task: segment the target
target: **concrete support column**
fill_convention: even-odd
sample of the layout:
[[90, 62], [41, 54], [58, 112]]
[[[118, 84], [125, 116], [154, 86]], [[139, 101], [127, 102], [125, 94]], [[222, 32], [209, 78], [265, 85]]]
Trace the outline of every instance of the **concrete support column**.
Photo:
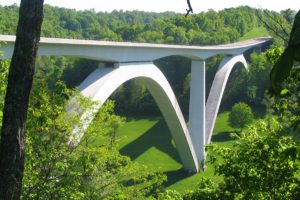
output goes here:
[[191, 80], [190, 93], [189, 116], [189, 130], [191, 137], [192, 143], [194, 147], [196, 153], [198, 164], [203, 167], [203, 161], [205, 158], [205, 120], [205, 64], [205, 60], [193, 60], [191, 67]]

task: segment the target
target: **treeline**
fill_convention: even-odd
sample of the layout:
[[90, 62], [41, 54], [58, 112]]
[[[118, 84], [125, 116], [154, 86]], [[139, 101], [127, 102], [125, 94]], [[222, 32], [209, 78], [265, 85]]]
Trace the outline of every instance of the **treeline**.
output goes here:
[[[114, 11], [110, 13], [102, 12], [97, 12], [93, 10], [79, 11], [45, 5], [45, 17], [42, 28], [42, 36], [49, 37], [55, 37], [85, 39], [141, 42], [194, 45], [208, 45], [235, 42], [244, 37], [250, 32], [252, 38], [266, 33], [257, 32], [253, 34], [253, 30], [263, 30], [264, 23], [259, 19], [265, 16], [272, 16], [288, 26], [292, 21], [293, 11], [289, 10], [278, 13], [265, 10], [261, 11], [246, 6], [226, 9], [218, 12], [211, 10], [186, 17], [182, 15], [170, 12], [160, 13], [153, 13], [137, 11]], [[250, 68], [251, 76], [240, 74], [244, 72], [233, 72], [240, 76], [232, 76], [234, 80], [230, 81], [224, 96], [223, 105], [229, 109], [236, 101], [244, 101], [251, 104], [261, 105], [261, 99], [268, 84], [258, 87], [262, 82], [267, 82], [270, 69], [259, 56], [251, 55], [249, 51], [246, 56], [257, 60], [252, 60], [254, 68]], [[134, 81], [130, 81], [119, 88], [112, 98], [117, 101], [115, 110], [120, 114], [134, 114], [139, 113], [155, 115], [159, 113], [157, 106], [145, 88]], [[96, 62], [72, 58], [43, 57], [38, 63], [38, 67], [44, 71], [57, 73], [57, 80], [64, 80], [69, 87], [76, 86], [97, 66]], [[188, 111], [190, 71], [190, 60], [183, 57], [173, 56], [155, 61], [156, 65], [162, 70], [170, 82], [182, 108], [186, 115]], [[18, 16], [18, 5], [0, 7], [0, 34], [14, 34]], [[207, 91], [208, 91], [219, 63], [222, 58], [221, 54], [207, 60]]]
[[[69, 98], [77, 94], [72, 88], [80, 83], [98, 64], [93, 61], [64, 57], [40, 57], [38, 61], [28, 113], [26, 149], [26, 163], [23, 182], [22, 199], [224, 199], [299, 199], [299, 179], [294, 176], [298, 174], [299, 150], [290, 136], [294, 125], [299, 125], [299, 71], [294, 71], [287, 83], [281, 99], [265, 98], [265, 92], [268, 87], [269, 70], [282, 52], [281, 48], [273, 48], [260, 55], [248, 51], [246, 56], [251, 63], [248, 72], [239, 67], [234, 71], [224, 96], [223, 104], [228, 107], [237, 101], [243, 101], [253, 105], [261, 105], [263, 99], [269, 110], [269, 116], [265, 122], [258, 122], [243, 133], [235, 136], [239, 141], [233, 149], [210, 147], [212, 153], [211, 163], [216, 162], [214, 155], [221, 157], [225, 161], [217, 165], [214, 172], [225, 178], [216, 184], [211, 180], [199, 180], [199, 188], [183, 196], [175, 191], [164, 191], [165, 175], [134, 162], [118, 153], [115, 142], [115, 131], [124, 119], [113, 113], [114, 103], [108, 102], [100, 111], [84, 135], [79, 145], [69, 145], [74, 125], [82, 122], [78, 115], [70, 116], [65, 110]], [[101, 39], [124, 41], [128, 40], [137, 41], [183, 44], [212, 44], [236, 41], [262, 25], [254, 9], [243, 7], [216, 12], [211, 11], [186, 17], [173, 13], [116, 12], [108, 13], [97, 13], [93, 11], [77, 12], [73, 10], [45, 6], [45, 19], [42, 36], [74, 38]], [[190, 60], [183, 57], [174, 56], [154, 61], [165, 74], [172, 86], [183, 109], [187, 111], [189, 96]], [[157, 114], [157, 107], [143, 86], [138, 85], [134, 80], [121, 86], [113, 98], [117, 100], [116, 106], [118, 111], [126, 114], [141, 111], [147, 114]], [[18, 16], [18, 6], [0, 7], [0, 34], [14, 34]], [[2, 119], [3, 102], [9, 63], [1, 59], [0, 64], [0, 123]], [[208, 91], [222, 54], [207, 60], [207, 71]], [[267, 12], [281, 20], [283, 27], [289, 27], [293, 13], [289, 10], [281, 13]], [[91, 103], [86, 99], [81, 99], [82, 107], [89, 107]], [[277, 116], [271, 116], [275, 112], [281, 113]], [[99, 136], [104, 138], [99, 143]], [[196, 34], [191, 38], [191, 32]]]
[[[42, 29], [42, 36], [49, 37], [56, 37], [86, 39], [124, 41], [182, 44], [203, 45], [207, 45], [232, 42], [236, 41], [246, 33], [256, 27], [263, 26], [256, 14], [256, 10], [246, 6], [237, 8], [226, 9], [222, 11], [218, 12], [211, 10], [186, 17], [182, 15], [170, 12], [160, 13], [153, 13], [137, 11], [114, 11], [110, 13], [102, 12], [96, 12], [93, 10], [79, 11], [45, 5], [45, 17]], [[16, 25], [18, 18], [18, 5], [11, 5], [13, 6], [0, 7], [0, 16], [1, 24], [0, 28], [1, 34], [14, 34]]]

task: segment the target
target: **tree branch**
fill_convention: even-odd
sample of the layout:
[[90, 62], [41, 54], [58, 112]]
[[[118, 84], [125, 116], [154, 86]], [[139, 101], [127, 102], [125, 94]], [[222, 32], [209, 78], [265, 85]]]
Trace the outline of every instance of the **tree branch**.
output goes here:
[[[256, 12], [258, 19], [262, 22], [264, 26], [268, 29], [274, 34], [284, 41], [286, 43], [288, 43], [288, 39], [284, 36], [279, 33], [279, 29], [275, 26], [274, 28], [272, 25], [268, 24], [268, 22], [263, 19], [263, 15], [261, 15], [258, 11], [257, 9]], [[286, 31], [282, 26], [281, 24], [268, 14], [267, 14], [272, 20], [276, 22], [277, 25], [278, 23], [284, 32], [285, 34], [286, 32]]]
[[188, 13], [193, 13], [193, 10], [191, 5], [190, 0], [187, 0], [188, 8], [189, 9], [186, 9], [187, 12], [185, 16], [186, 17], [190, 14]]
[[289, 38], [289, 34], [290, 35], [286, 29], [287, 28], [283, 27], [283, 23], [280, 23], [278, 18], [278, 20], [270, 14], [267, 12], [266, 13], [267, 17], [269, 18], [276, 24], [280, 27], [283, 32], [285, 36], [282, 36], [288, 38]]

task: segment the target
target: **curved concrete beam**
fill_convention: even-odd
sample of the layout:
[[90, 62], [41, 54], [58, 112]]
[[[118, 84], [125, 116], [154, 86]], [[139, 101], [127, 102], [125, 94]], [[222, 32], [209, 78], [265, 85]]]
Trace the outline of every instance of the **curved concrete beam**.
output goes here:
[[[133, 43], [135, 42], [118, 42], [106, 41], [84, 40], [68, 39], [58, 38], [47, 38], [41, 37], [39, 44], [38, 55], [45, 56], [68, 56], [84, 58], [100, 61], [119, 62], [138, 62], [153, 61], [160, 58], [177, 55], [187, 57], [193, 60], [197, 60], [201, 59], [204, 60], [208, 58], [219, 54], [230, 55], [238, 55], [249, 49], [260, 46], [271, 40], [273, 38], [267, 37], [255, 38], [255, 39], [222, 45], [202, 46], [169, 45], [163, 44]], [[12, 55], [14, 47], [15, 36], [5, 35], [0, 35], [0, 41], [6, 42], [0, 47], [4, 52], [3, 58], [10, 58]]]
[[235, 56], [228, 56], [224, 57], [220, 64], [217, 72], [214, 78], [210, 91], [206, 104], [206, 110], [205, 114], [206, 118], [205, 124], [206, 144], [207, 145], [210, 143], [214, 126], [220, 105], [223, 94], [230, 74], [234, 66], [238, 63], [242, 63], [245, 67], [247, 70], [247, 63], [243, 55], [239, 55]]
[[[93, 101], [99, 101], [103, 104], [109, 97], [120, 85], [129, 80], [136, 78], [147, 87], [157, 103], [165, 119], [175, 141], [177, 149], [185, 169], [191, 172], [198, 172], [199, 167], [193, 145], [183, 116], [176, 98], [167, 80], [160, 70], [152, 63], [124, 63], [115, 68], [99, 68], [87, 77], [79, 87], [79, 92], [86, 97], [90, 97]], [[90, 123], [91, 120], [87, 122]]]

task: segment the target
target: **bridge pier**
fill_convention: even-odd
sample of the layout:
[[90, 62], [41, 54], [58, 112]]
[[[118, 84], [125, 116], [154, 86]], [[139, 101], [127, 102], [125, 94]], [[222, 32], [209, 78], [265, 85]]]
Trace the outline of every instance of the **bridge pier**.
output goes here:
[[203, 161], [205, 158], [205, 140], [206, 142], [205, 135], [205, 86], [206, 88], [205, 79], [205, 60], [192, 60], [191, 71], [191, 81], [190, 92], [189, 115], [189, 131], [192, 142], [196, 153], [198, 165], [203, 167]]

